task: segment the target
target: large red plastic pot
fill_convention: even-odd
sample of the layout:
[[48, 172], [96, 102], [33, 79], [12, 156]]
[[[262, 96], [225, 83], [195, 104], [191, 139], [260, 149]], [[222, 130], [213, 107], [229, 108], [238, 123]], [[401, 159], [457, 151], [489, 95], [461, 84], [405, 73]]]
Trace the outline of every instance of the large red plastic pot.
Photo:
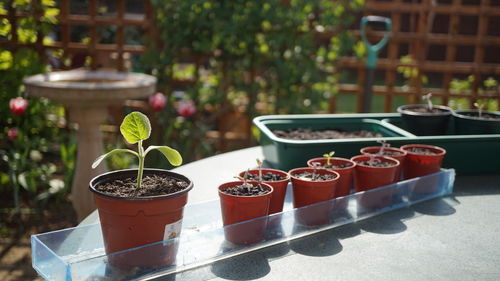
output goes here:
[[[282, 212], [287, 188], [290, 178], [289, 174], [283, 171], [275, 169], [265, 168], [261, 168], [262, 174], [269, 173], [267, 172], [284, 177], [284, 179], [279, 181], [261, 181], [264, 183], [268, 184], [273, 187], [273, 191], [270, 204], [269, 210], [269, 214], [272, 214]], [[259, 169], [255, 169], [253, 170], [249, 170], [248, 172], [253, 175], [259, 175]], [[245, 172], [240, 172], [239, 176], [244, 178]]]
[[[270, 192], [263, 195], [253, 196], [239, 196], [227, 194], [222, 191], [231, 187], [244, 184], [244, 181], [235, 181], [221, 184], [218, 189], [220, 200], [222, 216], [226, 240], [238, 245], [246, 245], [262, 241], [264, 239], [267, 223], [267, 217], [273, 190], [271, 186], [265, 183], [260, 183]], [[255, 185], [259, 182], [252, 181], [247, 182]], [[249, 221], [241, 224], [235, 224], [244, 221]], [[251, 219], [261, 218], [256, 220]]]
[[[400, 164], [396, 170], [395, 181], [399, 181], [401, 178], [401, 173], [403, 169], [404, 169], [407, 152], [401, 149], [397, 148], [389, 147], [385, 147], [384, 150], [390, 152], [387, 154], [382, 155], [384, 156], [388, 156], [397, 160], [401, 163]], [[373, 155], [378, 155], [381, 148], [381, 146], [373, 146], [369, 147], [365, 147], [360, 150], [361, 155], [362, 154]]]
[[[422, 176], [438, 172], [441, 168], [442, 162], [446, 153], [445, 149], [435, 146], [419, 144], [409, 144], [401, 147], [401, 149], [407, 151], [406, 164], [403, 171], [405, 180], [408, 179]], [[410, 151], [414, 148], [427, 149], [435, 154], [429, 155], [421, 154]]]
[[[100, 184], [120, 179], [133, 178], [137, 176], [137, 169], [108, 172], [91, 179], [89, 188], [94, 194], [94, 199], [98, 210], [103, 237], [106, 254], [109, 254], [124, 250], [178, 237], [181, 231], [184, 205], [186, 205], [188, 193], [193, 187], [192, 181], [186, 177], [177, 173], [158, 169], [144, 169], [144, 176], [155, 175], [183, 180], [188, 183], [188, 187], [181, 191], [166, 195], [132, 198], [126, 198], [108, 195], [95, 189]], [[141, 251], [141, 255], [136, 257], [123, 255], [110, 255], [110, 263], [121, 268], [129, 268], [139, 266], [156, 268], [170, 265], [174, 263], [177, 252], [178, 244], [174, 242], [150, 247]]]
[[[390, 157], [380, 156], [359, 155], [351, 158], [351, 160], [357, 163], [355, 170], [355, 190], [358, 192], [369, 190], [391, 184], [396, 182], [395, 177], [397, 170], [400, 165], [399, 161]], [[368, 193], [365, 195], [358, 197], [358, 204], [366, 208], [381, 208], [386, 206], [391, 203], [392, 194], [391, 189], [374, 193]], [[384, 162], [388, 162], [394, 165], [386, 167], [374, 167], [361, 164], [360, 162], [369, 161], [371, 157], [374, 157], [380, 161]]]
[[[335, 166], [346, 165], [351, 165], [344, 168], [331, 168], [331, 170], [337, 172], [340, 176], [336, 189], [335, 193], [335, 197], [340, 197], [349, 195], [353, 184], [353, 179], [354, 171], [356, 163], [348, 159], [336, 157], [332, 157], [330, 160], [330, 163]], [[307, 161], [308, 167], [313, 167], [313, 162], [320, 163], [322, 166], [326, 164], [327, 159], [323, 157], [318, 158], [314, 158]]]
[[[324, 201], [329, 200], [335, 197], [335, 192], [340, 176], [337, 172], [325, 169], [316, 169], [316, 173], [320, 175], [330, 174], [335, 177], [333, 179], [325, 181], [312, 181], [299, 178], [295, 175], [305, 172], [313, 173], [315, 169], [308, 167], [303, 168], [297, 168], [289, 171], [291, 178], [293, 194], [293, 202], [294, 208], [298, 208]], [[296, 211], [296, 218], [299, 223], [303, 225], [319, 225], [328, 223], [330, 220], [330, 215], [332, 208], [332, 204], [320, 204], [302, 209]]]

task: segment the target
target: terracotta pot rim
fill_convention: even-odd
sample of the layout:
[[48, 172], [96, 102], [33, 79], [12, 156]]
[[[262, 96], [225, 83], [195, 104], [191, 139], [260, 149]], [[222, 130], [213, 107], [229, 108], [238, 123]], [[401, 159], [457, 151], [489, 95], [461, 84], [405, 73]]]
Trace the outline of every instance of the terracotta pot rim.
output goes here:
[[[317, 168], [316, 170], [325, 172], [328, 174], [334, 174], [336, 177], [334, 179], [323, 181], [315, 181], [320, 183], [331, 182], [335, 181], [340, 178], [340, 174], [330, 169], [326, 168]], [[295, 168], [289, 171], [290, 177], [296, 180], [299, 180], [304, 181], [298, 178], [293, 175], [293, 172], [297, 170], [303, 170], [301, 169], [313, 171], [315, 170], [312, 167], [298, 167], [300, 168]], [[305, 181], [307, 182], [314, 182], [312, 181]]]
[[[256, 198], [265, 197], [270, 195], [273, 193], [274, 189], [272, 186], [267, 183], [263, 182], [260, 182], [261, 185], [262, 184], [270, 190], [271, 191], [265, 194], [250, 196], [243, 196], [228, 194], [221, 191], [221, 187], [224, 185], [230, 184], [234, 184], [235, 185], [244, 183], [244, 181], [232, 181], [230, 182], [226, 182], [220, 185], [219, 184], [218, 191], [219, 195], [220, 195], [237, 198]], [[260, 183], [258, 181], [246, 181], [249, 183], [253, 183], [251, 184], [258, 183]]]
[[[403, 156], [407, 155], [408, 152], [400, 148], [394, 147], [387, 147], [383, 149], [386, 150], [390, 150], [400, 152], [403, 154], [401, 155], [396, 155], [399, 156]], [[364, 148], [360, 149], [360, 153], [365, 153], [367, 152], [363, 152], [363, 150], [368, 149], [379, 149], [382, 147], [378, 146], [370, 146], [368, 147], [362, 147]], [[367, 153], [369, 155], [373, 155], [371, 153]], [[387, 155], [381, 155], [383, 156], [387, 156]], [[388, 156], [388, 157], [392, 157], [390, 156]]]
[[[457, 111], [454, 111], [453, 114], [454, 117], [463, 119], [470, 120], [486, 122], [500, 122], [500, 119], [487, 119], [481, 118], [474, 116], [469, 116], [462, 114], [465, 113], [476, 113], [479, 111], [477, 110], [461, 110]], [[482, 111], [482, 113], [486, 114], [500, 117], [500, 114], [490, 111]]]
[[[112, 171], [101, 174], [95, 177], [90, 181], [89, 186], [89, 190], [95, 194], [101, 196], [108, 198], [117, 200], [132, 201], [145, 201], [160, 200], [177, 197], [183, 195], [191, 190], [194, 186], [193, 182], [187, 177], [181, 174], [167, 170], [150, 168], [145, 168], [143, 175], [156, 174], [167, 174], [170, 178], [180, 179], [188, 182], [188, 186], [184, 189], [170, 194], [142, 197], [123, 197], [107, 194], [102, 192], [95, 189], [95, 186], [99, 183], [104, 182], [108, 182], [120, 178], [129, 177], [129, 174], [134, 177], [137, 173], [137, 169], [128, 169]], [[116, 176], [122, 174], [127, 176]]]
[[[291, 180], [290, 179], [290, 175], [286, 172], [278, 169], [266, 168], [262, 168], [263, 171], [269, 171], [274, 174], [278, 174], [286, 177], [285, 179], [277, 181], [261, 181], [264, 183], [278, 183]], [[243, 174], [247, 171], [240, 172], [239, 176], [245, 175]], [[258, 169], [249, 169], [249, 171], [257, 171], [258, 173]]]
[[[336, 161], [334, 160], [340, 161], [338, 160], [343, 161], [351, 163], [352, 165], [347, 167], [341, 168], [324, 168], [322, 169], [327, 169], [335, 171], [338, 170], [346, 170], [354, 168], [357, 164], [357, 163], [349, 159], [340, 157], [332, 157], [331, 160]], [[308, 165], [310, 161], [318, 159], [324, 159], [326, 162], [326, 158], [324, 157], [316, 157], [318, 158], [314, 158], [307, 160]]]
[[416, 108], [427, 107], [427, 105], [421, 104], [412, 104], [410, 105], [403, 105], [398, 107], [397, 110], [398, 113], [407, 115], [416, 116], [450, 116], [454, 110], [449, 107], [441, 105], [435, 105], [432, 107], [440, 109], [445, 111], [438, 113], [426, 113], [416, 112], [408, 110], [406, 109], [412, 108]]
[[366, 154], [364, 155], [360, 155], [354, 156], [350, 159], [355, 162], [356, 162], [357, 166], [362, 167], [372, 168], [381, 169], [391, 169], [400, 165], [400, 161], [394, 158], [388, 156], [384, 156], [374, 155], [375, 158], [381, 158], [384, 160], [389, 160], [389, 162], [395, 162], [395, 165], [390, 166], [386, 167], [376, 167], [364, 165], [359, 163], [352, 159], [362, 157], [370, 157], [370, 155], [366, 155]]
[[429, 155], [424, 155], [426, 156], [441, 156], [446, 154], [446, 150], [443, 148], [437, 146], [422, 144], [409, 144], [401, 146], [401, 149], [407, 151], [408, 155], [423, 155], [423, 154], [416, 153], [406, 150], [409, 147], [413, 147], [429, 149], [434, 151], [438, 151], [438, 153], [437, 154]]

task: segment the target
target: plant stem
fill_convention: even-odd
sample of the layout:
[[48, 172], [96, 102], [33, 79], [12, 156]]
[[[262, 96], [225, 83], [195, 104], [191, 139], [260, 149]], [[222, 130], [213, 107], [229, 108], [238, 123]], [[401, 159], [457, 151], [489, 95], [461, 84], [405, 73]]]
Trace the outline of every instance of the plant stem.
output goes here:
[[145, 156], [144, 155], [144, 150], [142, 146], [142, 140], [138, 142], [138, 143], [139, 163], [137, 179], [137, 188], [141, 188], [142, 182], [143, 173]]

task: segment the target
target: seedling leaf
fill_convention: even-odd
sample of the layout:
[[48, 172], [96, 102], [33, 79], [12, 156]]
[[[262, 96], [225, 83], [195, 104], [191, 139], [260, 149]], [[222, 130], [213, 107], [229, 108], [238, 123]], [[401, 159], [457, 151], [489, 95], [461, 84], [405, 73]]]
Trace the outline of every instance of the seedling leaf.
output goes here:
[[151, 133], [151, 125], [149, 120], [146, 115], [136, 111], [129, 114], [125, 117], [120, 127], [121, 133], [128, 143], [134, 144], [149, 138]]
[[138, 153], [137, 153], [134, 151], [127, 149], [115, 149], [105, 154], [100, 156], [93, 162], [92, 167], [94, 169], [106, 158], [116, 153], [125, 152], [130, 153], [138, 157], [139, 157]]
[[145, 155], [149, 152], [153, 150], [159, 150], [165, 157], [173, 166], [177, 166], [181, 165], [183, 161], [182, 157], [178, 151], [167, 146], [150, 146], [145, 150]]

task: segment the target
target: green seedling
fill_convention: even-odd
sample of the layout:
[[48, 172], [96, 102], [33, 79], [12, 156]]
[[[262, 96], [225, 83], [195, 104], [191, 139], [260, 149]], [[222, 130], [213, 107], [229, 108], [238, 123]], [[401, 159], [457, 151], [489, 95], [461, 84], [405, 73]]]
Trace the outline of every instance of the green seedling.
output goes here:
[[478, 110], [478, 117], [480, 118], [482, 117], [482, 113], [484, 106], [484, 104], [476, 102], [475, 101], [474, 105]]
[[257, 181], [261, 182], [262, 180], [262, 169], [263, 163], [260, 159], [256, 159], [256, 161], [258, 166], [259, 176], [259, 180]]
[[378, 155], [384, 155], [384, 151], [386, 147], [390, 147], [390, 144], [388, 143], [384, 140], [379, 140], [376, 142], [381, 144], [381, 147], [378, 153]]
[[421, 97], [425, 101], [427, 101], [428, 109], [429, 112], [433, 110], [433, 105], [431, 100], [432, 94], [433, 93], [429, 93]]
[[182, 158], [178, 151], [167, 146], [149, 146], [145, 151], [142, 145], [143, 141], [149, 139], [151, 132], [151, 125], [147, 116], [139, 112], [135, 111], [127, 115], [124, 119], [120, 127], [120, 131], [122, 135], [128, 143], [138, 145], [138, 152], [128, 149], [115, 149], [105, 154], [98, 157], [92, 164], [92, 168], [96, 168], [104, 159], [116, 153], [124, 152], [132, 154], [138, 157], [139, 163], [137, 179], [137, 188], [141, 188], [144, 166], [144, 161], [146, 156], [151, 150], [159, 150], [173, 166], [178, 166], [182, 164]]
[[326, 158], [326, 167], [330, 167], [332, 166], [331, 162], [331, 158], [334, 156], [335, 152], [336, 151], [332, 151], [330, 152], [322, 155]]

